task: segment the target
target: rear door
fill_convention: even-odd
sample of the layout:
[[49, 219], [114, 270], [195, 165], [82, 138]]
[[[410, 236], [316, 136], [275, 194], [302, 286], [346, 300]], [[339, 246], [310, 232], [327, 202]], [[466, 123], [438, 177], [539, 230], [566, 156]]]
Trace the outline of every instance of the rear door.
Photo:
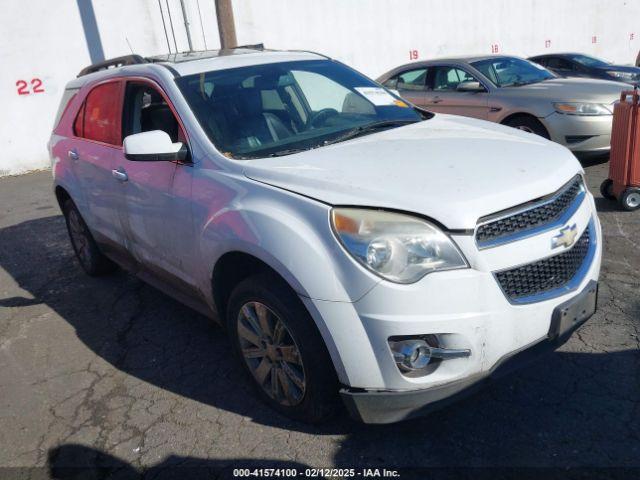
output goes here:
[[457, 90], [458, 85], [462, 82], [474, 81], [479, 82], [479, 80], [462, 68], [455, 66], [447, 66], [443, 65], [430, 68], [426, 98], [426, 109], [436, 112], [467, 116], [483, 119], [487, 119], [489, 112], [489, 92], [465, 92]]
[[[119, 190], [121, 198], [120, 217], [126, 236], [127, 246], [140, 264], [157, 277], [187, 293], [185, 284], [193, 285], [189, 269], [185, 263], [185, 255], [193, 251], [193, 235], [190, 196], [191, 190], [192, 167], [190, 163], [182, 163], [167, 161], [131, 161], [126, 158], [122, 149], [115, 153], [115, 169], [118, 178], [114, 180]], [[123, 114], [123, 137], [133, 134], [156, 130], [165, 131], [173, 141], [187, 143], [183, 128], [165, 94], [154, 82], [141, 79], [128, 81], [125, 90]]]
[[98, 242], [119, 245], [123, 245], [123, 234], [118, 215], [119, 189], [112, 175], [116, 155], [121, 150], [122, 140], [121, 134], [122, 102], [124, 84], [120, 79], [99, 84], [91, 89], [76, 116], [73, 127], [74, 137], [73, 147], [67, 152], [84, 194], [85, 204], [81, 213], [92, 231]]

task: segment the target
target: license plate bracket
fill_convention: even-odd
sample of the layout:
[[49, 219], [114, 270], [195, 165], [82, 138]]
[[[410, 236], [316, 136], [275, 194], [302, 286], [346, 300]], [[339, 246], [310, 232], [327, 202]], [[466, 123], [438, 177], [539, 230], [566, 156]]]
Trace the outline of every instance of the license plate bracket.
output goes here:
[[598, 283], [592, 280], [580, 294], [558, 306], [554, 310], [548, 335], [549, 338], [555, 338], [560, 337], [573, 330], [590, 318], [595, 313], [597, 305]]

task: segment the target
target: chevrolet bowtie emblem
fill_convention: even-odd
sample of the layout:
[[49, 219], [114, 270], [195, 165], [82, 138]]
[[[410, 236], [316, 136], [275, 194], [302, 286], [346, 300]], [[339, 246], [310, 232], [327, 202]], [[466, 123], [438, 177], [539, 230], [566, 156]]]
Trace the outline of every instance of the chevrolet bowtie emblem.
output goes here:
[[570, 226], [566, 226], [560, 230], [558, 235], [554, 236], [552, 239], [552, 248], [556, 248], [562, 246], [567, 247], [567, 248], [574, 244], [577, 234], [577, 226], [578, 225], [574, 224]]

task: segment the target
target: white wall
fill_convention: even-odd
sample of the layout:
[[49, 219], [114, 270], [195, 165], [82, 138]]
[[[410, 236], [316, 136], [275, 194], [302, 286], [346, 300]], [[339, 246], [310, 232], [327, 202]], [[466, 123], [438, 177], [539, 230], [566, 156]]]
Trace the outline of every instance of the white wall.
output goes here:
[[[493, 44], [503, 53], [527, 56], [544, 52], [573, 50], [588, 53], [623, 63], [633, 63], [640, 46], [640, 0], [265, 0], [234, 0], [234, 9], [239, 44], [262, 43], [271, 48], [302, 49], [322, 52], [351, 65], [374, 78], [394, 66], [410, 61], [410, 51], [417, 50], [418, 60], [447, 55], [479, 54], [491, 53]], [[129, 44], [135, 52], [144, 55], [166, 53], [168, 49], [161, 14], [162, 8], [171, 49], [187, 50], [185, 28], [179, 0], [168, 0], [176, 40], [174, 44], [165, 0], [3, 0], [0, 10], [0, 50], [3, 54], [0, 76], [0, 145], [4, 151], [0, 159], [0, 175], [17, 173], [49, 166], [46, 144], [64, 84], [91, 62], [89, 45], [95, 53], [96, 43], [89, 34], [89, 44], [80, 12], [87, 12], [92, 6], [96, 18], [99, 43], [106, 58], [130, 53]], [[185, 0], [194, 49], [219, 48], [214, 0]], [[27, 82], [30, 95], [18, 95], [16, 83], [19, 79]], [[44, 93], [32, 93], [32, 79], [41, 79]]]
[[[640, 0], [321, 0], [236, 0], [234, 6], [239, 44], [263, 42], [269, 47], [307, 49], [322, 52], [347, 63], [374, 78], [396, 66], [410, 61], [409, 50], [417, 50], [421, 60], [448, 55], [492, 54], [492, 45], [497, 45], [500, 53], [528, 56], [540, 53], [558, 51], [577, 51], [592, 54], [626, 64], [634, 62], [640, 46]], [[545, 47], [545, 40], [550, 40], [550, 47]], [[596, 43], [592, 43], [592, 36], [596, 36]]]
[[[101, 48], [106, 58], [130, 54], [129, 43], [135, 52], [144, 55], [167, 53], [167, 45], [158, 0], [3, 0], [0, 9], [0, 51], [3, 55], [0, 70], [0, 147], [2, 151], [0, 158], [0, 175], [21, 173], [29, 170], [49, 167], [49, 160], [46, 145], [65, 84], [77, 75], [82, 68], [92, 63], [80, 11], [88, 12], [92, 6], [96, 20], [98, 38], [89, 37], [93, 50]], [[209, 0], [199, 0], [206, 31], [207, 48], [219, 48], [219, 44], [214, 3]], [[169, 0], [178, 50], [187, 50], [185, 27], [179, 0]], [[187, 0], [187, 16], [190, 21], [195, 49], [204, 49], [204, 42], [196, 2]], [[175, 51], [166, 6], [167, 0], [160, 0], [172, 47]], [[29, 94], [19, 96], [16, 81], [25, 80]], [[34, 93], [31, 81], [40, 78], [44, 92]]]

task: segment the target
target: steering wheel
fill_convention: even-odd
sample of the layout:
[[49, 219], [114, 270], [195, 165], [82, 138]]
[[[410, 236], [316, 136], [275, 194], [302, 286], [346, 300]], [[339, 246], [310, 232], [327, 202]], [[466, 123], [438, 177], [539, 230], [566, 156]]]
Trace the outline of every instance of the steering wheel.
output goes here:
[[316, 128], [324, 123], [331, 117], [338, 115], [339, 113], [336, 109], [332, 108], [324, 108], [310, 115], [307, 122], [307, 129], [312, 128]]

